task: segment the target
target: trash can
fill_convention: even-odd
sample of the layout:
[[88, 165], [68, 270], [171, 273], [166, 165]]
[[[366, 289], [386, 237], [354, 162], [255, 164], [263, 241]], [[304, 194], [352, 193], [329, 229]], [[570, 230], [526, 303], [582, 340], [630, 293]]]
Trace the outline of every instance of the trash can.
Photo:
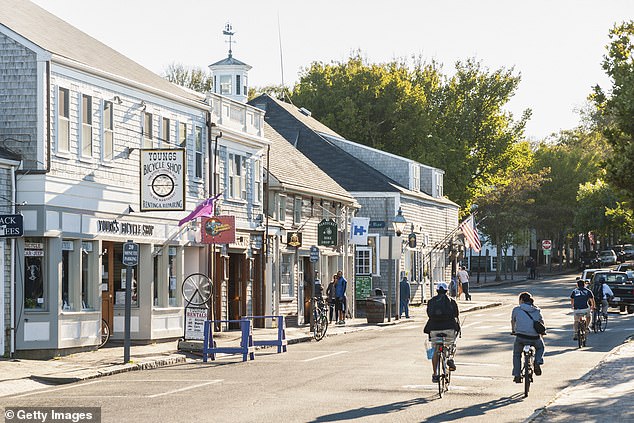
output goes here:
[[367, 323], [372, 324], [384, 323], [385, 319], [386, 309], [386, 297], [380, 289], [376, 289], [375, 292], [376, 295], [370, 296], [366, 299], [366, 313]]

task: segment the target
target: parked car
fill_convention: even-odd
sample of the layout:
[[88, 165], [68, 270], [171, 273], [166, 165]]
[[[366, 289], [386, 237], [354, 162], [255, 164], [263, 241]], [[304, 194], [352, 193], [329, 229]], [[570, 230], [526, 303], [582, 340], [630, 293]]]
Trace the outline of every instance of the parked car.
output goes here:
[[588, 268], [595, 268], [600, 267], [601, 263], [599, 259], [598, 251], [583, 251], [580, 255], [579, 261], [581, 270]]
[[634, 270], [634, 264], [628, 263], [623, 263], [619, 265], [618, 265], [616, 269], [616, 271], [626, 272], [627, 271]]
[[581, 276], [576, 277], [576, 280], [583, 280], [588, 284], [589, 284], [595, 272], [597, 272], [602, 270], [604, 269], [598, 268], [589, 268], [583, 270]]
[[616, 253], [617, 258], [617, 262], [622, 263], [626, 261], [624, 245], [615, 245], [610, 248]]
[[608, 265], [606, 266], [618, 264], [617, 263], [617, 256], [613, 249], [612, 251], [611, 249], [609, 250], [603, 250], [599, 253], [599, 257], [601, 264], [601, 266]]
[[612, 289], [614, 296], [609, 301], [609, 307], [618, 307], [621, 312], [627, 310], [628, 315], [634, 313], [634, 285], [628, 278], [628, 274], [625, 272], [618, 272], [610, 270], [602, 270], [594, 273], [592, 277], [592, 281], [589, 288], [594, 291], [594, 285], [599, 278], [604, 278], [606, 284]]
[[634, 245], [632, 244], [625, 244], [624, 247], [624, 254], [625, 260], [633, 260], [634, 258]]

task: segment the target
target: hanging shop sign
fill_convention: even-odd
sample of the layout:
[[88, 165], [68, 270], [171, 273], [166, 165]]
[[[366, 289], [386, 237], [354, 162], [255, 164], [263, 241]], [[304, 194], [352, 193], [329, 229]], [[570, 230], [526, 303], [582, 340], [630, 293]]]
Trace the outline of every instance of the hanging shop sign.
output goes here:
[[180, 211], [185, 210], [185, 149], [142, 149], [140, 162], [141, 186], [140, 211]]
[[6, 238], [23, 237], [23, 216], [20, 214], [2, 214], [0, 217], [0, 238]]
[[301, 247], [302, 245], [302, 233], [296, 232], [287, 232], [287, 245], [291, 247]]
[[337, 224], [334, 220], [328, 219], [324, 219], [317, 224], [318, 238], [318, 245], [323, 246], [337, 246]]
[[236, 242], [236, 237], [235, 216], [214, 216], [214, 217], [203, 219], [202, 242], [206, 244], [230, 244]]

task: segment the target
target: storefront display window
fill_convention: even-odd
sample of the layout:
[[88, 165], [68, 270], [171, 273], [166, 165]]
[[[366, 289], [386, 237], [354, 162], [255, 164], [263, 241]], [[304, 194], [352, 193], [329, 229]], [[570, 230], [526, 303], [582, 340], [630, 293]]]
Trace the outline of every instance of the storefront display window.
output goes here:
[[177, 247], [169, 247], [168, 252], [168, 298], [170, 306], [177, 306], [177, 289], [176, 266], [176, 261]]
[[82, 242], [81, 267], [81, 278], [80, 282], [81, 286], [82, 310], [89, 310], [94, 308], [92, 301], [92, 295], [97, 282], [92, 280], [94, 265], [93, 243], [89, 242]]
[[132, 297], [131, 306], [138, 306], [137, 289], [137, 266], [133, 266], [129, 267], [122, 264], [123, 257], [123, 244], [117, 243], [114, 246], [115, 253], [114, 266], [114, 279], [115, 301], [115, 307], [125, 307], [126, 278], [128, 269], [132, 272], [131, 279]]
[[46, 308], [46, 295], [44, 283], [45, 257], [45, 244], [43, 238], [25, 238], [24, 265], [24, 308], [28, 310], [42, 310]]

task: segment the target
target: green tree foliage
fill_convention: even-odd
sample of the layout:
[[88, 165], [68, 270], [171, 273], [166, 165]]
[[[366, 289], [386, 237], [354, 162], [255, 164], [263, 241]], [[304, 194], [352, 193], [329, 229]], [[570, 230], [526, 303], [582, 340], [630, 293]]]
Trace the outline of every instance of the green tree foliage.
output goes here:
[[622, 229], [623, 225], [622, 216], [617, 211], [619, 208], [619, 199], [617, 195], [610, 185], [600, 179], [595, 181], [585, 183], [579, 188], [577, 196], [578, 206], [577, 212], [575, 216], [575, 223], [582, 233], [594, 232], [597, 240], [601, 241], [601, 245], [606, 247], [619, 240], [624, 235]]
[[213, 86], [213, 80], [210, 73], [198, 67], [188, 68], [181, 64], [171, 63], [173, 64], [168, 65], [164, 72], [163, 77], [169, 81], [176, 84], [204, 94], [211, 91]]
[[473, 197], [489, 186], [494, 175], [503, 174], [512, 161], [512, 145], [521, 139], [530, 111], [526, 111], [519, 121], [514, 121], [512, 115], [503, 109], [517, 89], [520, 77], [505, 69], [490, 71], [474, 60], [458, 62], [453, 76], [444, 75], [438, 63], [425, 63], [415, 57], [411, 66], [403, 60], [380, 64], [369, 64], [357, 53], [344, 62], [323, 63], [315, 62], [301, 73], [299, 82], [291, 93], [293, 103], [311, 110], [313, 116], [346, 138], [445, 170], [445, 193], [449, 198], [468, 208]]
[[607, 160], [607, 169], [606, 178], [615, 187], [624, 191], [628, 197], [630, 209], [634, 203], [634, 186], [632, 175], [634, 167], [634, 21], [628, 21], [615, 26], [609, 33], [610, 42], [607, 48], [608, 52], [603, 61], [603, 68], [611, 80], [612, 86], [610, 91], [606, 93], [599, 86], [595, 87], [594, 92], [591, 97], [600, 113], [600, 125], [613, 148], [613, 152]]
[[[509, 155], [512, 159], [512, 166], [499, 172], [490, 178], [491, 184], [482, 190], [475, 198], [478, 205], [478, 213], [480, 217], [479, 230], [486, 234], [491, 243], [497, 247], [498, 264], [503, 262], [503, 252], [510, 245], [517, 242], [523, 238], [523, 229], [530, 227], [531, 221], [530, 207], [535, 204], [535, 196], [542, 184], [548, 181], [548, 169], [542, 169], [536, 172], [530, 172], [531, 168], [534, 164], [530, 146], [525, 142], [514, 144]], [[497, 266], [496, 275], [496, 280], [500, 280], [501, 266]]]

